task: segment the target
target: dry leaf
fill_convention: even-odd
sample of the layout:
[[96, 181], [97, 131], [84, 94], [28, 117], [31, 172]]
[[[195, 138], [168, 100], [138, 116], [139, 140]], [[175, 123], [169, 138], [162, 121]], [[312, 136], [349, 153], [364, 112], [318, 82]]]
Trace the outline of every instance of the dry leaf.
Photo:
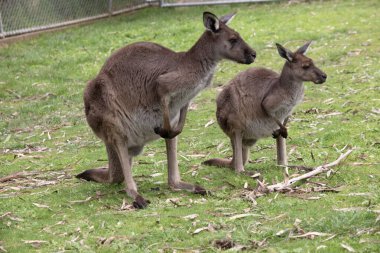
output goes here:
[[199, 216], [198, 214], [192, 214], [182, 217], [183, 218], [187, 220], [193, 220]]
[[204, 127], [206, 128], [215, 123], [215, 120], [211, 119], [213, 120], [210, 120], [210, 121], [206, 123]]
[[191, 234], [196, 235], [194, 234], [199, 234], [201, 232], [209, 229], [209, 227], [202, 227], [197, 229]]
[[248, 213], [244, 213], [246, 214], [241, 214], [235, 215], [230, 217], [229, 220], [232, 221], [238, 219], [247, 217], [252, 216], [260, 217], [262, 216], [258, 214]]
[[89, 197], [84, 200], [79, 200], [69, 201], [69, 203], [73, 204], [80, 203], [84, 203], [89, 201], [93, 199], [92, 198], [91, 196]]
[[176, 203], [180, 202], [180, 198], [168, 198], [168, 200], [167, 198], [165, 202], [168, 203]]
[[356, 252], [351, 246], [343, 243], [341, 243], [341, 246], [345, 249], [350, 252]]
[[343, 114], [342, 112], [333, 112], [331, 113], [319, 115], [315, 118], [319, 119], [328, 117], [335, 116]]
[[50, 207], [46, 205], [35, 203], [31, 203], [34, 205], [39, 208], [45, 208], [50, 209]]
[[281, 236], [290, 231], [290, 229], [283, 229], [285, 230], [281, 230], [276, 233], [276, 236]]
[[366, 193], [351, 193], [345, 195], [347, 196], [372, 196], [372, 193], [368, 193], [370, 192]]
[[0, 245], [0, 252], [8, 252], [4, 247]]
[[35, 248], [37, 248], [41, 246], [41, 244], [46, 243], [48, 243], [48, 241], [40, 240], [24, 240], [22, 241], [26, 244], [29, 244]]
[[215, 230], [215, 228], [210, 224], [209, 223], [207, 227], [197, 228], [198, 229], [194, 230], [193, 235], [199, 234], [201, 232], [206, 230], [210, 232], [216, 231]]
[[163, 173], [156, 173], [149, 175], [154, 178], [155, 177], [157, 177], [163, 175]]
[[123, 199], [123, 202], [120, 208], [121, 211], [128, 210], [133, 210], [135, 209], [133, 205], [132, 204], [128, 204], [126, 200], [127, 199]]
[[289, 236], [289, 238], [304, 238], [313, 239], [317, 236], [331, 236], [331, 234], [318, 232], [309, 232], [299, 235], [293, 236]]
[[367, 209], [362, 207], [349, 207], [351, 208], [346, 208], [332, 209], [335, 211], [345, 212], [358, 211], [367, 211]]
[[256, 173], [252, 175], [249, 177], [256, 179], [254, 178], [259, 178], [261, 175], [261, 173]]

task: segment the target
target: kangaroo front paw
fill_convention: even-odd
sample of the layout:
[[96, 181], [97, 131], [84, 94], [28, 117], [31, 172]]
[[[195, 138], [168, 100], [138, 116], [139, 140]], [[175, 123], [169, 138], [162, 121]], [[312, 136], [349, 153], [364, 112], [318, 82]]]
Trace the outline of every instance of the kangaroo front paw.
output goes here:
[[275, 140], [276, 139], [280, 136], [280, 129], [276, 129], [278, 130], [273, 131], [272, 136]]
[[285, 127], [279, 129], [280, 131], [280, 135], [284, 138], [286, 139], [288, 136], [287, 128]]
[[143, 198], [142, 196], [138, 195], [135, 199], [133, 203], [133, 206], [137, 209], [143, 209], [147, 207], [150, 202], [150, 201]]
[[273, 138], [277, 139], [280, 136], [284, 137], [282, 138], [287, 138], [288, 136], [287, 129], [286, 127], [282, 127], [279, 129], [275, 130], [272, 134]]
[[163, 138], [167, 139], [171, 139], [175, 137], [182, 132], [179, 130], [173, 130], [169, 131], [163, 128], [159, 127], [155, 127], [154, 130], [155, 133], [159, 135]]

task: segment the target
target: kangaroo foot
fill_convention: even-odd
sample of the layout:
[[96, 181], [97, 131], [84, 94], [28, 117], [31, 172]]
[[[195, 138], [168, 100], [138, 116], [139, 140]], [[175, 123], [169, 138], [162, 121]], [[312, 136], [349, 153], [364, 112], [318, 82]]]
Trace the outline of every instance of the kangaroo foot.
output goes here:
[[203, 195], [207, 195], [208, 191], [206, 190], [202, 187], [198, 185], [195, 185], [181, 181], [179, 182], [173, 183], [169, 183], [169, 186], [174, 190], [184, 190], [197, 194]]
[[200, 194], [200, 195], [204, 196], [208, 194], [208, 191], [202, 187], [198, 185], [195, 185], [194, 193], [196, 194]]
[[171, 130], [169, 131], [161, 127], [155, 127], [154, 130], [155, 133], [159, 135], [163, 138], [167, 139], [171, 139], [175, 137], [182, 132], [179, 130]]
[[138, 195], [137, 197], [136, 195], [135, 201], [134, 199], [133, 206], [137, 209], [143, 209], [147, 207], [150, 202], [150, 201], [143, 198], [142, 196]]
[[85, 171], [75, 176], [76, 178], [81, 179], [88, 181], [93, 181], [98, 182], [105, 183], [109, 182], [108, 169], [107, 167], [100, 167], [102, 168], [90, 169]]

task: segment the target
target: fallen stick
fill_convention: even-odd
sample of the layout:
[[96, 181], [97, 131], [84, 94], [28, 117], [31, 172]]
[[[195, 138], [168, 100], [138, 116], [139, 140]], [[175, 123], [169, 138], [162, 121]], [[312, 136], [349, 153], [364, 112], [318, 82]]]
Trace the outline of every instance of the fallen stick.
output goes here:
[[24, 171], [19, 171], [21, 172], [17, 172], [4, 177], [0, 178], [0, 183], [1, 183], [13, 180], [14, 179], [23, 178], [27, 177], [28, 174]]
[[322, 165], [317, 167], [313, 170], [300, 176], [290, 179], [286, 180], [283, 182], [268, 186], [266, 186], [266, 189], [271, 192], [276, 191], [280, 191], [290, 187], [293, 184], [301, 180], [302, 180], [313, 177], [314, 176], [328, 170], [328, 169], [337, 165], [349, 155], [354, 149], [350, 149], [345, 153], [340, 155], [340, 157], [336, 160], [328, 164]]

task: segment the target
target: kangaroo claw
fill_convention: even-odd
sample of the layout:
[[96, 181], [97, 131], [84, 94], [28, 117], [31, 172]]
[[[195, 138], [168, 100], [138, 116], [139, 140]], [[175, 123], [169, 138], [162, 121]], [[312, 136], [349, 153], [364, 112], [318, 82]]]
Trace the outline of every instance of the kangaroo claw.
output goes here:
[[202, 187], [197, 185], [195, 185], [194, 193], [197, 194], [203, 195], [204, 196], [208, 194], [208, 191]]
[[133, 203], [133, 206], [137, 209], [143, 209], [147, 207], [150, 202], [149, 200], [145, 200], [142, 196], [138, 195], [135, 199]]

